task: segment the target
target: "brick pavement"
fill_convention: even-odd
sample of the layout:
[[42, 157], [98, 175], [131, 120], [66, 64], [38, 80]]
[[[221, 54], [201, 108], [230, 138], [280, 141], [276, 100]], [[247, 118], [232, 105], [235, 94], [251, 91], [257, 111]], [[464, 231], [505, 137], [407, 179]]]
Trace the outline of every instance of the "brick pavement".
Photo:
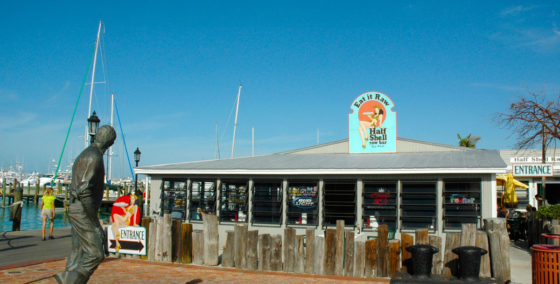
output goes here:
[[[159, 263], [133, 259], [108, 258], [99, 266], [88, 283], [187, 283], [191, 284], [200, 283], [265, 283], [269, 284], [280, 283], [366, 283], [389, 283], [389, 279], [365, 279], [345, 277], [329, 276], [275, 272], [247, 271], [227, 268], [168, 263]], [[51, 276], [64, 270], [65, 259], [51, 259], [41, 262], [32, 262], [25, 264], [0, 267], [0, 283], [57, 283]]]

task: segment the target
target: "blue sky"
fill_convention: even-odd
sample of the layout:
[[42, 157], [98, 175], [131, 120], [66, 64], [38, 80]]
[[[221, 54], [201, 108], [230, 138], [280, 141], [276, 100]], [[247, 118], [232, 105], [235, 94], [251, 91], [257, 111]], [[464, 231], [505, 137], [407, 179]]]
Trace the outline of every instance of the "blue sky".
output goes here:
[[[115, 94], [129, 153], [138, 147], [142, 150], [142, 165], [209, 159], [216, 157], [216, 124], [219, 129], [221, 157], [230, 157], [233, 123], [232, 111], [239, 84], [243, 85], [240, 106], [235, 157], [251, 155], [251, 128], [255, 128], [255, 151], [258, 156], [317, 144], [317, 132], [321, 143], [347, 138], [349, 107], [355, 98], [367, 91], [383, 92], [393, 100], [397, 114], [397, 135], [401, 137], [455, 145], [458, 133], [482, 136], [477, 148], [494, 149], [514, 148], [514, 130], [500, 128], [492, 119], [497, 112], [506, 112], [509, 104], [530, 91], [554, 98], [560, 93], [560, 1], [411, 1], [391, 3], [380, 1], [132, 1], [7, 1], [0, 1], [0, 168], [23, 162], [26, 171], [47, 172], [51, 160], [58, 160], [83, 79], [91, 59], [99, 20], [103, 20], [102, 49], [96, 72], [96, 86], [92, 105], [104, 124], [109, 122], [111, 92]], [[85, 85], [62, 163], [67, 165], [82, 149], [90, 88]], [[119, 131], [113, 176], [128, 175]]]

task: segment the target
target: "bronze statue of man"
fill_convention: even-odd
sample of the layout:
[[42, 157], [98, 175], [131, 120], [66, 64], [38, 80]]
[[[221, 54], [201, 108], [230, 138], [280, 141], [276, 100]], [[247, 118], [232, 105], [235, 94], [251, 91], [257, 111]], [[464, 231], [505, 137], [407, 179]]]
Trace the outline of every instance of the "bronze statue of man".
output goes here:
[[65, 271], [54, 276], [58, 283], [86, 283], [98, 266], [104, 259], [104, 231], [98, 218], [98, 211], [103, 197], [105, 173], [103, 159], [103, 154], [114, 142], [116, 138], [116, 131], [110, 126], [106, 125], [99, 128], [92, 144], [88, 147], [76, 158], [72, 170], [72, 179], [70, 189], [70, 203], [68, 209], [68, 215], [72, 228], [72, 251], [67, 260]]

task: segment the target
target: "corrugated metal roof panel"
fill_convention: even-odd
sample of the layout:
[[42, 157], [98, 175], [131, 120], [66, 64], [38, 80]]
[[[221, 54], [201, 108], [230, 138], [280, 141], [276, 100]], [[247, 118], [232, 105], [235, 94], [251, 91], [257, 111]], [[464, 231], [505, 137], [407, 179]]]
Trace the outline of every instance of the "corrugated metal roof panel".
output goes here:
[[364, 154], [279, 154], [251, 157], [179, 163], [138, 167], [137, 173], [147, 173], [156, 171], [164, 173], [197, 171], [201, 170], [212, 171], [257, 171], [261, 172], [265, 171], [298, 170], [339, 170], [343, 171], [350, 170], [368, 170], [372, 171], [381, 170], [456, 169], [505, 169], [506, 165], [497, 151], [489, 150], [476, 150], [472, 151], [460, 151], [417, 153]]

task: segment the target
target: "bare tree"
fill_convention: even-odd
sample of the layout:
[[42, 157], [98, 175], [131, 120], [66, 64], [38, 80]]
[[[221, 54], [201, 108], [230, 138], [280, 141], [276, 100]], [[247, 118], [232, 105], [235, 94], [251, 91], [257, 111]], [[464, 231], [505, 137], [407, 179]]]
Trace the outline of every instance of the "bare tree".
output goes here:
[[520, 149], [524, 149], [539, 143], [543, 143], [548, 144], [555, 139], [560, 139], [560, 96], [550, 101], [546, 100], [544, 96], [532, 93], [527, 97], [520, 97], [518, 101], [511, 104], [508, 113], [497, 113], [498, 123], [515, 131], [518, 137], [518, 141], [516, 144]]

